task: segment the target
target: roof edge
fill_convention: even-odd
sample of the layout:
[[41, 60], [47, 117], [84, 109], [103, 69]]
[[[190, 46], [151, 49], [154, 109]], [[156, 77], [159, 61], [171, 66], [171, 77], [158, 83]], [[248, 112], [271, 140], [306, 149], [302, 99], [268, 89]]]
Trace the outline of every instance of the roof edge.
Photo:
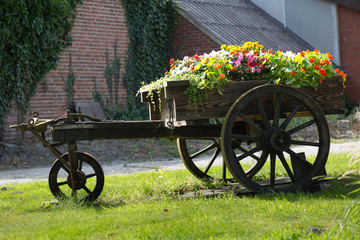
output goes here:
[[360, 1], [356, 0], [328, 0], [326, 1], [332, 2], [339, 5], [350, 8], [355, 10], [360, 11]]

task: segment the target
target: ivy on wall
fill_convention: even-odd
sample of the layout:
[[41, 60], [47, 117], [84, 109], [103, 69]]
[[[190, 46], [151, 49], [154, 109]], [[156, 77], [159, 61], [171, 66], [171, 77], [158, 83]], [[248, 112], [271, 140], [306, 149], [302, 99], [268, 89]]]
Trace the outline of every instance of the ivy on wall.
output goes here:
[[[162, 76], [168, 67], [168, 62], [171, 52], [171, 48], [172, 38], [175, 27], [175, 18], [176, 14], [175, 9], [176, 6], [173, 0], [140, 0], [136, 1], [130, 0], [122, 0], [122, 4], [125, 10], [126, 21], [128, 29], [128, 35], [130, 40], [128, 52], [128, 58], [125, 65], [125, 73], [123, 79], [123, 84], [127, 91], [129, 111], [135, 111], [142, 108], [139, 97], [135, 97], [143, 82], [148, 83]], [[146, 114], [147, 111], [140, 111]]]
[[30, 98], [35, 94], [37, 84], [43, 79], [44, 75], [52, 69], [56, 68], [59, 53], [67, 46], [71, 44], [71, 35], [70, 33], [74, 23], [76, 15], [75, 9], [77, 4], [81, 4], [82, 0], [18, 0], [14, 1], [0, 1], [0, 105], [0, 129], [6, 119], [6, 114], [11, 110], [12, 102], [14, 102], [20, 112], [24, 112], [28, 111]]

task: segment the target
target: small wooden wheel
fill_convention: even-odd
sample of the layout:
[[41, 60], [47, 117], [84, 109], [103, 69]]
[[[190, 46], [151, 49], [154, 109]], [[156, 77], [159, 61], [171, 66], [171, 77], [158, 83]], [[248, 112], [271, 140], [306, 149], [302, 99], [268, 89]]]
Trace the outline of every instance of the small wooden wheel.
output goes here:
[[[226, 167], [221, 156], [220, 138], [215, 138], [206, 140], [202, 139], [187, 139], [179, 138], [177, 140], [178, 150], [181, 158], [184, 164], [189, 171], [195, 176], [200, 179], [204, 180], [216, 178], [226, 180], [224, 181], [231, 180], [226, 178]], [[221, 162], [222, 168], [221, 173], [213, 170], [213, 167], [217, 165], [215, 162]], [[192, 147], [195, 150], [191, 150]]]
[[[77, 166], [77, 171], [74, 177], [74, 184], [76, 192], [76, 196], [81, 200], [94, 200], [98, 198], [102, 191], [104, 184], [104, 173], [102, 168], [98, 161], [94, 157], [89, 154], [81, 152], [76, 152]], [[63, 164], [58, 158], [53, 164], [50, 171], [48, 180], [50, 189], [53, 195], [58, 199], [63, 199], [68, 197], [72, 195], [72, 187], [70, 175], [70, 169]], [[68, 154], [65, 154], [61, 157], [68, 162], [69, 157]]]
[[[221, 145], [225, 162], [232, 175], [242, 184], [249, 189], [258, 192], [276, 191], [283, 192], [289, 192], [308, 188], [312, 182], [312, 178], [319, 174], [324, 169], [328, 156], [330, 144], [329, 131], [326, 119], [321, 109], [312, 99], [302, 92], [291, 87], [280, 85], [265, 85], [254, 88], [243, 95], [230, 107], [223, 124], [221, 135]], [[234, 142], [240, 142], [249, 146], [239, 154], [233, 149]], [[245, 133], [238, 133], [235, 127], [238, 122], [245, 122], [246, 129]], [[303, 146], [307, 155], [314, 155], [313, 159], [305, 157], [305, 153], [296, 151], [296, 146]], [[251, 116], [247, 113], [251, 111]]]

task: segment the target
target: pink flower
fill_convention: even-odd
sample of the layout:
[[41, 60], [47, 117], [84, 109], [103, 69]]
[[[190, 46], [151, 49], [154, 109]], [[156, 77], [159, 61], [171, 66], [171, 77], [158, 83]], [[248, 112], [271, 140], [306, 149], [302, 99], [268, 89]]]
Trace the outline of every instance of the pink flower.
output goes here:
[[257, 73], [260, 73], [261, 72], [261, 68], [257, 68]]
[[235, 61], [234, 62], [235, 65], [237, 66], [241, 65], [241, 61], [243, 60], [243, 55], [241, 55], [243, 54], [239, 55], [238, 59]]

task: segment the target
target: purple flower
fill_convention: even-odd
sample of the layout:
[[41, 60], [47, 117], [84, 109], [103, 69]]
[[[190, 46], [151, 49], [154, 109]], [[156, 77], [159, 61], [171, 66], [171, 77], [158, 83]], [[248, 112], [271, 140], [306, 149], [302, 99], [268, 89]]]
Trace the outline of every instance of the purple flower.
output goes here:
[[243, 60], [243, 55], [239, 55], [238, 59], [235, 61], [234, 62], [235, 65], [237, 66], [241, 65], [241, 61]]

